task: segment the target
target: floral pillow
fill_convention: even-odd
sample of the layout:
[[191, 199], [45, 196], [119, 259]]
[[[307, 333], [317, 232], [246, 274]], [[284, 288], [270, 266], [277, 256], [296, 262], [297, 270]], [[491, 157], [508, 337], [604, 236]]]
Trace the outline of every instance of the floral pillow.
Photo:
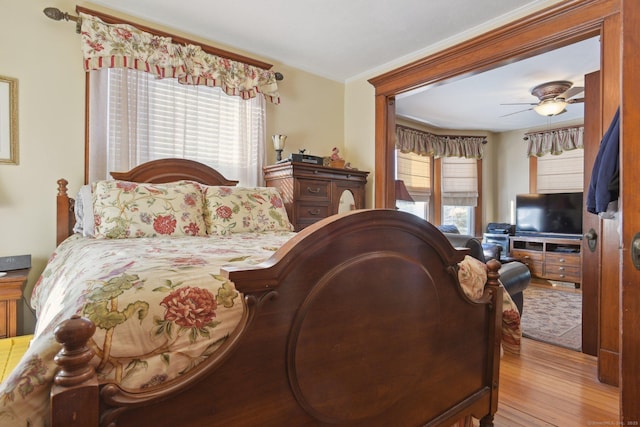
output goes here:
[[485, 264], [478, 260], [466, 254], [464, 258], [459, 264], [458, 279], [466, 295], [472, 299], [478, 299], [482, 296], [487, 278], [487, 269]]
[[204, 188], [205, 206], [205, 220], [208, 234], [217, 235], [227, 235], [231, 233], [273, 231], [293, 231], [293, 227], [289, 221], [281, 196], [277, 189], [272, 187], [243, 187], [209, 186]]
[[95, 231], [95, 238], [121, 238], [171, 236], [206, 236], [206, 228], [203, 215], [203, 195], [199, 184], [187, 181], [164, 184], [136, 183], [116, 180], [96, 181], [93, 191], [93, 200]]

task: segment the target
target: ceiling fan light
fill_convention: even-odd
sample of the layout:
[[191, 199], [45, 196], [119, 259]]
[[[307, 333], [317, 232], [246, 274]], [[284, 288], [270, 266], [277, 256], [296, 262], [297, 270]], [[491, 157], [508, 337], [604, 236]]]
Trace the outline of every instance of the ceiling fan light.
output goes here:
[[533, 107], [536, 112], [537, 113], [543, 116], [553, 116], [558, 114], [564, 110], [568, 104], [565, 100], [551, 100], [547, 100], [543, 101], [539, 104]]

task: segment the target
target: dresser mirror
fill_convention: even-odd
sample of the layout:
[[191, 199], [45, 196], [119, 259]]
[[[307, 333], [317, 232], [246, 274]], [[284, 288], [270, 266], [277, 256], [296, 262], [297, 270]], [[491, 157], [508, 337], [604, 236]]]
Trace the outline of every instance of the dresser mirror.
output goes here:
[[351, 211], [356, 209], [356, 203], [353, 194], [350, 190], [344, 190], [341, 195], [339, 200], [338, 213], [342, 213]]

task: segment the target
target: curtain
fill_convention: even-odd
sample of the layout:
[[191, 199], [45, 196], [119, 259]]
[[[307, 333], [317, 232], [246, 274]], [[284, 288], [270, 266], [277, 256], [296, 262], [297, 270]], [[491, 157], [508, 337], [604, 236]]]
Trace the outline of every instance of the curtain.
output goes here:
[[436, 158], [443, 157], [462, 157], [470, 159], [482, 159], [484, 144], [486, 140], [485, 137], [471, 136], [446, 136], [436, 135], [431, 133], [397, 125], [396, 128], [396, 146], [401, 152], [406, 153], [412, 152], [424, 156], [431, 156]]
[[170, 37], [162, 37], [145, 32], [127, 24], [108, 24], [96, 17], [81, 12], [81, 37], [85, 71], [107, 68], [128, 68], [146, 72], [161, 78], [169, 77], [176, 78], [181, 83], [191, 85], [200, 85], [220, 87], [226, 94], [247, 99], [254, 98], [259, 92], [272, 103], [278, 104], [280, 100], [274, 72], [210, 54], [204, 52], [200, 46], [175, 44]]
[[126, 171], [144, 162], [161, 158], [176, 157], [195, 160], [213, 167], [230, 179], [237, 179], [243, 186], [254, 186], [263, 185], [262, 168], [265, 164], [266, 118], [265, 100], [261, 95], [247, 100], [227, 95], [219, 88], [178, 84], [175, 79], [158, 79], [148, 73], [127, 69], [102, 69], [90, 73], [90, 121], [89, 165], [90, 181], [109, 178], [108, 171]]
[[583, 141], [584, 129], [583, 125], [578, 127], [562, 128], [539, 132], [526, 133], [524, 138], [528, 140], [527, 153], [527, 157], [541, 157], [549, 153], [555, 155], [568, 151], [584, 147]]
[[565, 151], [557, 155], [550, 155], [537, 158], [537, 175], [536, 179], [537, 191], [539, 193], [578, 192], [582, 192], [584, 183], [584, 150], [572, 150]]
[[397, 179], [403, 181], [409, 193], [415, 201], [426, 202], [430, 202], [431, 196], [431, 157], [425, 156], [420, 156], [414, 153], [402, 153], [396, 150]]
[[442, 159], [442, 205], [449, 206], [469, 206], [473, 207], [477, 206], [478, 192], [477, 165], [477, 160], [457, 157], [446, 157]]

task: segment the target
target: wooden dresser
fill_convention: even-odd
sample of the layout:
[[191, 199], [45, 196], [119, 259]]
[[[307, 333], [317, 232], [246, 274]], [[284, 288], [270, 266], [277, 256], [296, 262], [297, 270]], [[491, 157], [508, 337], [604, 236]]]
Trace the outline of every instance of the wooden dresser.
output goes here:
[[288, 162], [264, 167], [264, 176], [267, 186], [278, 188], [282, 195], [288, 216], [296, 231], [300, 231], [307, 226], [329, 216], [345, 210], [360, 209], [365, 207], [365, 188], [368, 172], [346, 169], [341, 169], [295, 162]]

